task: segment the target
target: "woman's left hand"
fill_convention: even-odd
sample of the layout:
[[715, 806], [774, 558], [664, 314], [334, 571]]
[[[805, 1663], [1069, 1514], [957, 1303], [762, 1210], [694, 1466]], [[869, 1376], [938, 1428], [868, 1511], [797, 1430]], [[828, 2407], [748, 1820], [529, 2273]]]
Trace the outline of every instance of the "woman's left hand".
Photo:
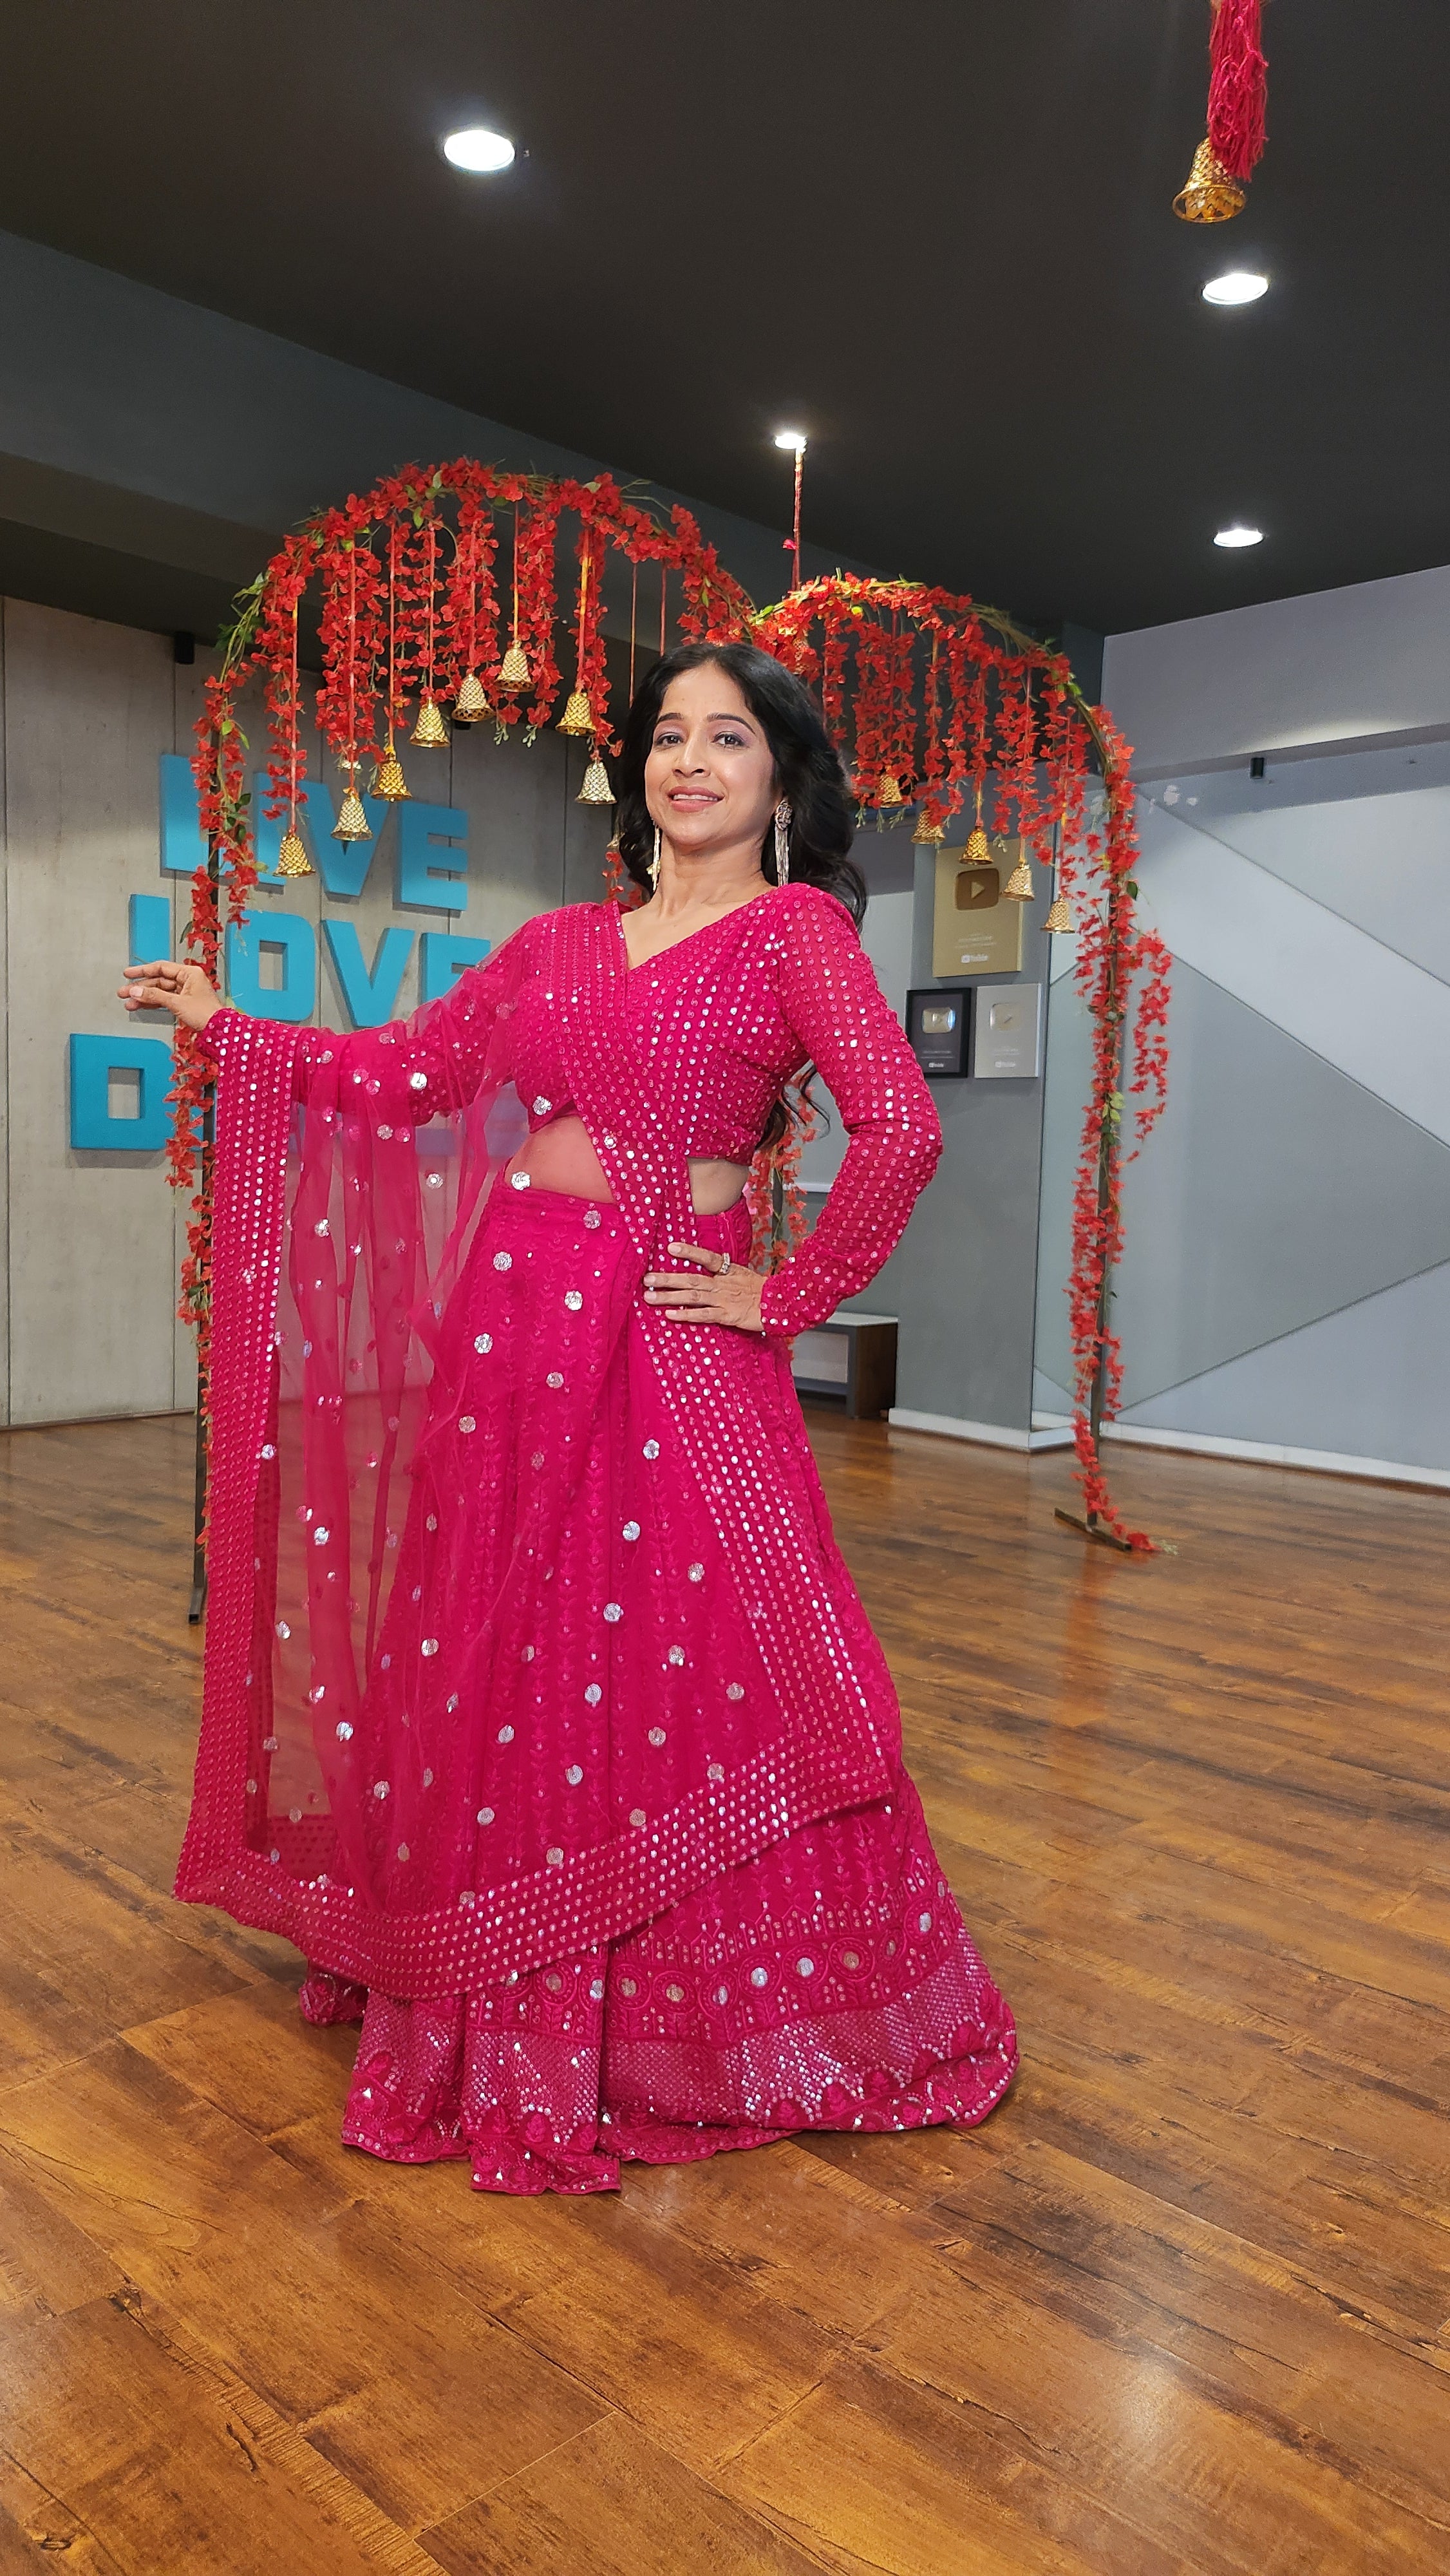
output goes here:
[[677, 1272], [647, 1274], [644, 1284], [645, 1301], [663, 1307], [669, 1320], [724, 1325], [747, 1332], [762, 1333], [761, 1300], [764, 1281], [762, 1274], [715, 1251], [684, 1243], [670, 1243], [669, 1254], [697, 1264], [710, 1275], [703, 1279], [684, 1278]]

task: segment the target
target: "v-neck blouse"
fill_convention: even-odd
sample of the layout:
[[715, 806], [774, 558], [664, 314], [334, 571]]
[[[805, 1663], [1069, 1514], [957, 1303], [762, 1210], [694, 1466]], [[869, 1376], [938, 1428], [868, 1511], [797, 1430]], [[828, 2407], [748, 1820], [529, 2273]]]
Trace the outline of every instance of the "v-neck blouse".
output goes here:
[[617, 906], [571, 908], [525, 926], [532, 953], [514, 1019], [514, 1080], [535, 1128], [570, 1108], [554, 994], [564, 958], [590, 952], [583, 913], [594, 912], [613, 977], [622, 1035], [642, 1060], [652, 1098], [687, 1157], [749, 1163], [782, 1088], [810, 1062], [816, 1066], [851, 1140], [840, 1172], [807, 1242], [768, 1284], [764, 1313], [774, 1329], [792, 1331], [821, 1318], [868, 1281], [893, 1247], [941, 1149], [935, 1103], [842, 903], [817, 887], [802, 885], [766, 891], [638, 964], [630, 966]]
[[773, 900], [777, 890], [767, 887], [755, 897], [724, 911], [639, 961], [630, 960], [624, 928], [624, 909], [618, 904], [607, 904], [600, 908], [613, 915], [623, 962], [622, 971], [627, 975], [639, 974], [662, 964], [668, 958], [752, 909], [755, 905]]

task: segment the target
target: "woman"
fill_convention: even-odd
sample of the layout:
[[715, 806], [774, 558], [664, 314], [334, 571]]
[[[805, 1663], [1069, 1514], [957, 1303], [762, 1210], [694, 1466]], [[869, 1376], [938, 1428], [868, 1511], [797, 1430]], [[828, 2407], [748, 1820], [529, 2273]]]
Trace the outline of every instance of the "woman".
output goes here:
[[[308, 1956], [304, 2014], [363, 2022], [344, 2138], [390, 2159], [470, 2158], [476, 2187], [517, 2192], [615, 2189], [620, 2160], [682, 2161], [808, 2128], [899, 2129], [982, 2118], [1012, 2079], [1014, 2030], [941, 1878], [903, 1762], [891, 1680], [834, 1543], [790, 1376], [790, 1339], [864, 1286], [891, 1250], [940, 1150], [935, 1107], [857, 940], [862, 905], [841, 766], [802, 684], [752, 647], [686, 646], [650, 671], [629, 714], [621, 763], [619, 847], [647, 902], [573, 906], [533, 920], [412, 1021], [346, 1037], [252, 1021], [223, 1008], [198, 967], [154, 962], [128, 970], [126, 998], [202, 1029], [218, 1067], [210, 1590], [203, 1734], [177, 1893], [288, 1935]], [[747, 1165], [808, 1058], [827, 1081], [852, 1141], [813, 1234], [768, 1280], [748, 1265]]]

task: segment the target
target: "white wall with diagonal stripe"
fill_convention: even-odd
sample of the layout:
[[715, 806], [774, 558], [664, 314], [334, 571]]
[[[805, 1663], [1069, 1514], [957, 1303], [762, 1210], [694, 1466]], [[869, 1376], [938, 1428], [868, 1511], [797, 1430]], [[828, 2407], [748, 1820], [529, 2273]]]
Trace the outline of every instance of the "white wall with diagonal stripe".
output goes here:
[[[1143, 913], [1175, 958], [1169, 1111], [1125, 1181], [1127, 1242], [1114, 1309], [1126, 1360], [1120, 1437], [1450, 1485], [1450, 904], [1450, 575], [1434, 573], [1108, 641], [1104, 693], [1136, 749]], [[1066, 1409], [1067, 1189], [1087, 1075], [1087, 1028], [1060, 942], [1051, 998], [1035, 1408], [1043, 1420]]]

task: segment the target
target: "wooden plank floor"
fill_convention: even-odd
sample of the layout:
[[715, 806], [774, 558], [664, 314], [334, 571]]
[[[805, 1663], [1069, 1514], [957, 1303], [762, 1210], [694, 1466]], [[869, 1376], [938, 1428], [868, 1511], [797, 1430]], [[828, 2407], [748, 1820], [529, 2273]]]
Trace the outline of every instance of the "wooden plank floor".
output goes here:
[[1182, 1552], [1144, 1564], [1089, 1550], [1050, 1518], [1067, 1468], [818, 1415], [813, 1423], [843, 1541], [901, 1682], [910, 1754], [948, 1872], [1024, 2032], [1020, 2086], [982, 2131], [791, 2144], [682, 2171], [630, 2171], [620, 2198], [518, 2203], [470, 2195], [461, 2168], [393, 2169], [343, 2151], [336, 2137], [352, 2035], [302, 2027], [285, 1950], [168, 1900], [194, 1728], [197, 1646], [185, 1623], [190, 1425], [170, 1420], [0, 1439], [0, 1836], [0, 2568], [127, 2576], [437, 2576], [800, 2576], [817, 2569], [909, 2576], [1411, 2575], [1450, 2568], [1450, 1732], [1445, 1665], [1450, 1499], [1140, 1452], [1116, 1462], [1127, 1501]]

